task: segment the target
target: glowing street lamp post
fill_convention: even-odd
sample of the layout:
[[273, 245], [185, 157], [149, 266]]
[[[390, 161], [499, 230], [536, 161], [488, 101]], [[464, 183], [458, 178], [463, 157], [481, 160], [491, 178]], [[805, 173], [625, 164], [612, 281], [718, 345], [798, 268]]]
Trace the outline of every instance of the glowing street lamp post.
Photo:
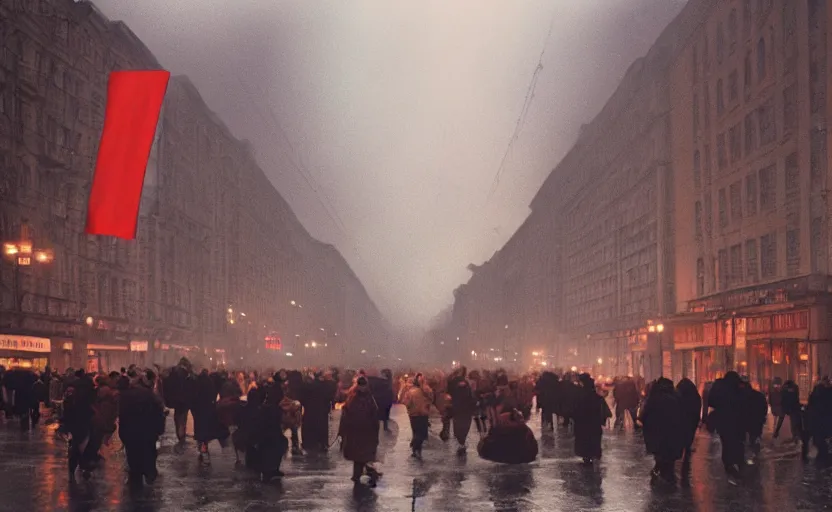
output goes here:
[[34, 264], [50, 264], [54, 259], [54, 252], [48, 249], [35, 249], [25, 220], [21, 227], [21, 235], [18, 241], [3, 242], [3, 253], [6, 258], [12, 261], [14, 268], [14, 279], [13, 283], [14, 293], [14, 304], [18, 325], [22, 324], [23, 307], [22, 304], [24, 294], [21, 289], [20, 271], [21, 267], [30, 267]]

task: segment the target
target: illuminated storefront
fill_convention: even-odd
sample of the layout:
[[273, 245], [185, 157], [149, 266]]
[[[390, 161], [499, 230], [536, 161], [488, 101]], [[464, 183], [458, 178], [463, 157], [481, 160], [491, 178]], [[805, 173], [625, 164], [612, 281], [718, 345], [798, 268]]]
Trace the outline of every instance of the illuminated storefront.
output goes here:
[[40, 371], [44, 370], [49, 364], [49, 360], [51, 352], [51, 343], [50, 339], [37, 337], [5, 334], [0, 334], [0, 364], [8, 369], [13, 368], [25, 368]]

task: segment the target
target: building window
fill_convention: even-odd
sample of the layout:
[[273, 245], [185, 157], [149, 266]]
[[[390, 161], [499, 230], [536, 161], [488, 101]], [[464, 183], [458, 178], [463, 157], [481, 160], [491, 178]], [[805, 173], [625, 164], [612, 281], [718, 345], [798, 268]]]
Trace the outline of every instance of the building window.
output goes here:
[[795, 276], [799, 274], [800, 260], [800, 234], [798, 229], [791, 229], [786, 232], [786, 253], [787, 275], [790, 277]]
[[695, 188], [698, 191], [701, 187], [701, 158], [700, 153], [698, 150], [694, 152], [693, 159], [693, 176]]
[[734, 285], [742, 283], [743, 279], [742, 249], [741, 244], [737, 244], [730, 247], [730, 271], [729, 282]]
[[696, 264], [696, 276], [697, 296], [703, 296], [705, 293], [705, 270], [704, 261], [702, 258], [698, 258]]
[[754, 172], [745, 177], [746, 193], [746, 216], [752, 216], [756, 215], [757, 207], [757, 176]]
[[711, 158], [710, 147], [707, 143], [703, 146], [702, 161], [702, 166], [703, 182], [705, 186], [710, 185], [711, 181]]
[[718, 23], [716, 38], [716, 50], [717, 60], [720, 65], [724, 59], [725, 43], [725, 35], [724, 33], [723, 22]]
[[707, 33], [704, 39], [703, 44], [703, 67], [704, 75], [707, 75], [710, 69], [709, 43]]
[[799, 195], [799, 169], [797, 157], [797, 153], [792, 153], [785, 158], [785, 192], [787, 197], [794, 195]]
[[750, 99], [751, 95], [752, 79], [752, 60], [751, 53], [749, 50], [746, 54], [744, 61], [744, 97], [747, 102]]
[[698, 95], [694, 94], [693, 99], [692, 107], [693, 125], [693, 134], [694, 138], [698, 137], [699, 133], [699, 119], [700, 115], [699, 110], [699, 104]]
[[757, 239], [751, 239], [746, 241], [745, 247], [746, 253], [746, 273], [747, 281], [751, 283], [756, 283], [759, 279], [757, 246]]
[[824, 259], [824, 252], [822, 232], [823, 226], [823, 221], [821, 217], [816, 217], [811, 220], [810, 231], [811, 265], [811, 270], [813, 273], [817, 273], [821, 272], [822, 266]]
[[702, 204], [700, 201], [696, 201], [695, 206], [695, 236], [697, 240], [701, 239], [702, 233]]
[[764, 38], [760, 38], [757, 45], [757, 68], [758, 82], [762, 82], [766, 77], [767, 60], [766, 53], [766, 44]]
[[738, 163], [742, 158], [742, 127], [739, 123], [729, 129], [730, 154], [731, 158], [731, 163]]
[[738, 73], [736, 69], [730, 73], [729, 78], [729, 99], [732, 103], [738, 101]]
[[703, 87], [703, 100], [704, 106], [703, 123], [706, 130], [708, 130], [710, 125], [710, 111], [711, 107], [710, 98], [709, 85], [706, 81]]
[[698, 49], [695, 44], [692, 51], [692, 74], [694, 82], [698, 82], [699, 78], [699, 68]]
[[777, 274], [777, 249], [776, 232], [761, 236], [760, 241], [760, 250], [761, 272], [763, 279], [767, 279], [775, 277]]
[[765, 212], [774, 211], [776, 208], [776, 184], [775, 175], [776, 165], [771, 165], [760, 170], [759, 175], [760, 199], [759, 203], [761, 212]]
[[750, 30], [750, 24], [752, 16], [752, 2], [757, 0], [743, 0], [743, 27], [744, 31]]
[[717, 86], [717, 111], [718, 115], [723, 115], [725, 106], [724, 101], [723, 80], [718, 78], [716, 88]]
[[757, 109], [757, 113], [759, 128], [760, 146], [764, 146], [774, 142], [777, 138], [777, 135], [775, 119], [775, 112], [773, 98], [769, 98]]
[[797, 123], [797, 91], [796, 84], [792, 84], [784, 89], [783, 94], [784, 106], [783, 123], [784, 137], [788, 137], [796, 129]]
[[728, 223], [728, 213], [727, 196], [725, 188], [718, 190], [718, 217], [719, 227], [723, 228], [727, 227]]
[[740, 180], [731, 184], [729, 188], [729, 194], [731, 214], [731, 221], [736, 222], [742, 218], [743, 203], [742, 202], [742, 181]]
[[729, 15], [729, 50], [730, 54], [733, 54], [735, 50], [737, 45], [738, 33], [738, 18], [736, 9], [732, 9]]
[[727, 165], [727, 158], [725, 136], [724, 132], [717, 135], [718, 168], [719, 170], [723, 170]]
[[713, 229], [713, 214], [712, 216], [713, 209], [712, 202], [712, 198], [710, 193], [706, 192], [704, 197], [705, 223], [705, 231], [706, 235], [710, 237], [712, 233]]
[[718, 251], [718, 262], [719, 286], [720, 290], [724, 290], [728, 288], [729, 278], [729, 258], [727, 250], [722, 249]]
[[751, 155], [757, 147], [757, 127], [754, 110], [745, 116], [744, 124], [745, 132], [745, 152], [746, 156]]

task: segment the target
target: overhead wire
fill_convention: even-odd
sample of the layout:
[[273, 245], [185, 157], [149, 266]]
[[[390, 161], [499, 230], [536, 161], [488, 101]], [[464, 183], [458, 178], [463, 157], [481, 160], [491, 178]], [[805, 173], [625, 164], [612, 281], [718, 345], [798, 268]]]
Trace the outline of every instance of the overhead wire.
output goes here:
[[526, 118], [531, 106], [540, 72], [543, 68], [543, 59], [547, 45], [552, 33], [557, 9], [556, 7], [552, 14], [547, 34], [544, 40], [538, 61], [526, 92], [523, 105], [517, 119], [514, 130], [510, 138], [507, 146], [494, 177], [486, 201], [490, 200], [493, 195], [499, 187], [500, 179], [504, 171], [507, 160], [525, 124]]

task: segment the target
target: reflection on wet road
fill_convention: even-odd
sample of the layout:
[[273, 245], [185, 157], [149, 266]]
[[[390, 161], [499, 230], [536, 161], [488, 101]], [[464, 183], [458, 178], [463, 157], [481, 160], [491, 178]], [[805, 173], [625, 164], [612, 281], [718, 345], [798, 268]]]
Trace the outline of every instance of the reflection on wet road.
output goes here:
[[[285, 479], [262, 485], [254, 474], [236, 468], [233, 450], [212, 444], [211, 466], [200, 465], [192, 440], [183, 454], [173, 450], [173, 427], [169, 424], [159, 459], [160, 478], [153, 486], [131, 493], [124, 484], [124, 457], [117, 440], [104, 450], [105, 466], [89, 481], [70, 486], [67, 479], [65, 443], [55, 438], [53, 427], [41, 427], [32, 433], [20, 433], [15, 422], [0, 423], [0, 511], [92, 510], [325, 511], [472, 511], [487, 510], [516, 511], [695, 511], [823, 510], [832, 502], [832, 472], [799, 461], [798, 447], [780, 440], [775, 445], [767, 434], [761, 460], [749, 469], [743, 481], [735, 487], [727, 482], [721, 467], [719, 442], [704, 433], [698, 437], [690, 484], [673, 489], [651, 486], [648, 475], [653, 460], [646, 456], [639, 434], [605, 432], [603, 461], [595, 470], [584, 469], [573, 455], [572, 435], [562, 432], [540, 438], [540, 458], [529, 466], [502, 466], [479, 460], [474, 449], [478, 434], [473, 433], [467, 458], [456, 456], [454, 443], [443, 443], [436, 437], [437, 419], [422, 462], [409, 459], [410, 428], [404, 409], [395, 407], [393, 432], [382, 435], [383, 477], [376, 489], [354, 489], [350, 479], [351, 465], [343, 460], [335, 445], [330, 455], [290, 457], [284, 462]], [[532, 419], [532, 427], [539, 436], [538, 417]], [[334, 438], [337, 411], [330, 432]]]

